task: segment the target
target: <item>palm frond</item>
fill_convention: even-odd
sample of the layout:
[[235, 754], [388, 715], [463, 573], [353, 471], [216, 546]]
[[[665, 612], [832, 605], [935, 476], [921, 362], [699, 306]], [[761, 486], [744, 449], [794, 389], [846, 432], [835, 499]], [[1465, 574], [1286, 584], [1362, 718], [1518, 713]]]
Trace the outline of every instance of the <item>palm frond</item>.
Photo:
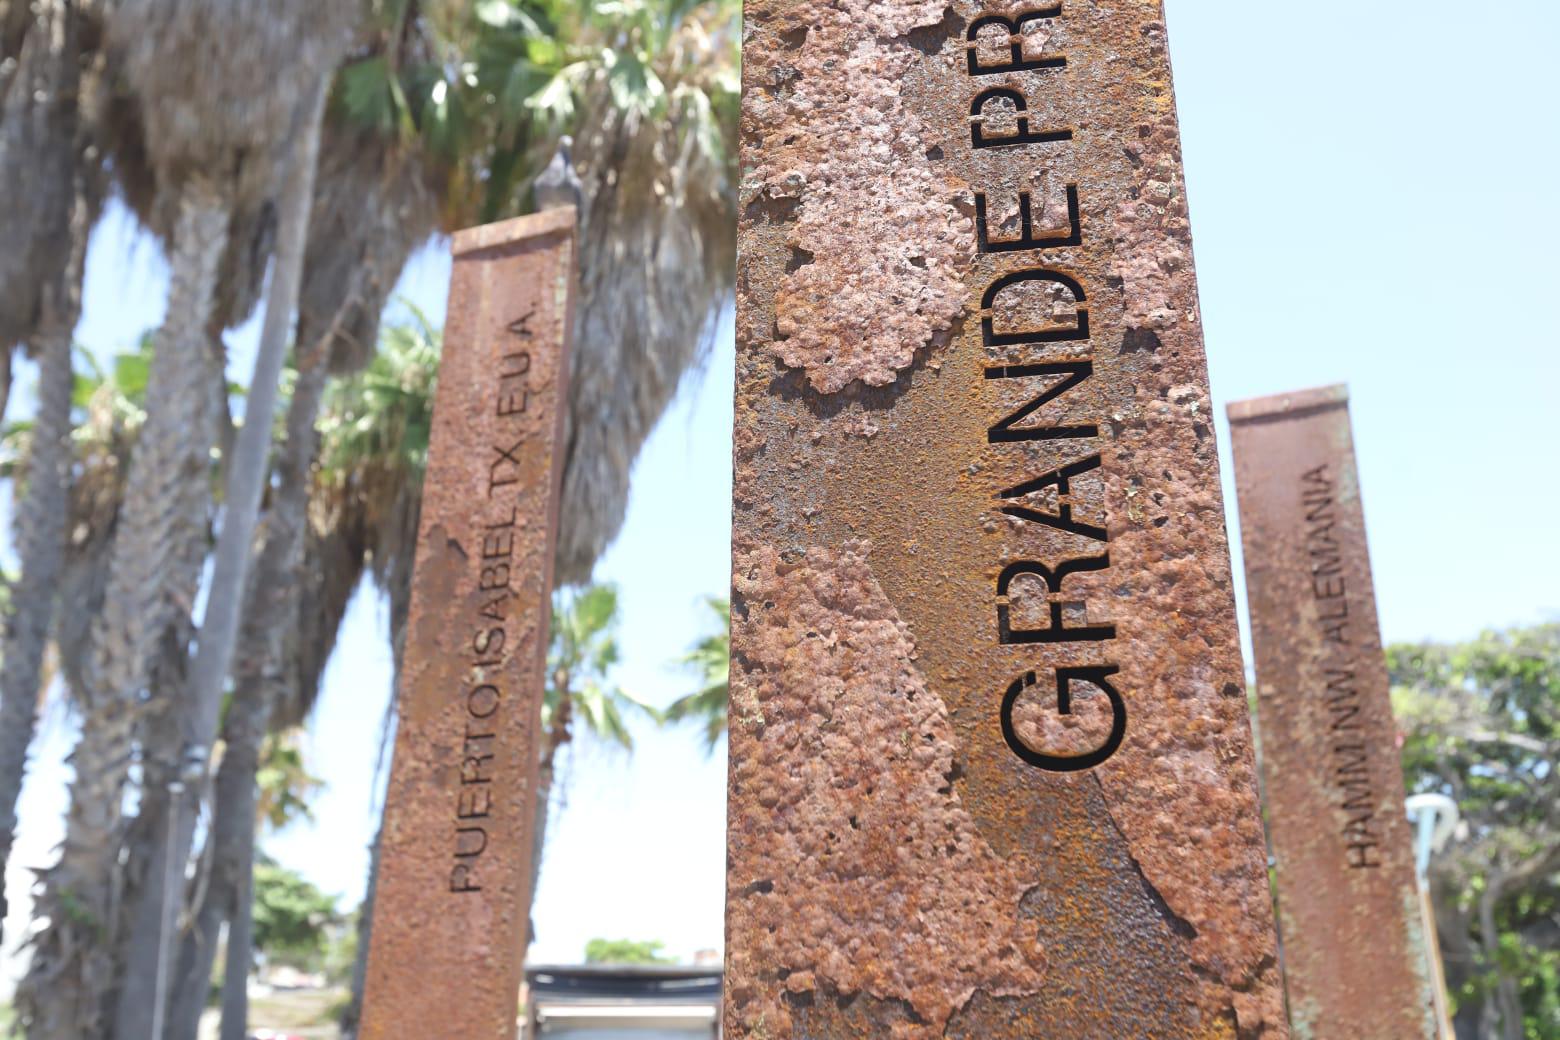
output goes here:
[[702, 724], [708, 750], [713, 750], [727, 726], [729, 693], [729, 652], [730, 606], [728, 598], [711, 597], [706, 600], [708, 608], [717, 616], [718, 630], [702, 639], [689, 651], [678, 659], [676, 663], [698, 675], [701, 685], [695, 691], [675, 700], [662, 713], [663, 720], [668, 723], [695, 721]]

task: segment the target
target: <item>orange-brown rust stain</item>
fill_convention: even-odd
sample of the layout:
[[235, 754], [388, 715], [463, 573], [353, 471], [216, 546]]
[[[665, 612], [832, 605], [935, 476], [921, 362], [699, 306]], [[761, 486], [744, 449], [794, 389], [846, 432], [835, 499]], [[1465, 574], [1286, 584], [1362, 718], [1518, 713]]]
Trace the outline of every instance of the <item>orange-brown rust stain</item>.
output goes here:
[[[1178, 144], [1158, 4], [1139, 0], [1071, 0], [1041, 45], [1069, 55], [1066, 73], [994, 75], [974, 85], [964, 69], [964, 29], [984, 12], [1018, 13], [1029, 6], [951, 3], [932, 27], [919, 15], [910, 39], [879, 38], [880, 47], [918, 50], [898, 89], [974, 251], [973, 191], [987, 192], [995, 235], [1013, 236], [1016, 192], [1031, 192], [1037, 231], [1063, 223], [1063, 187], [1077, 183], [1084, 217], [1081, 247], [973, 258], [965, 276], [964, 311], [950, 323], [947, 346], [898, 369], [889, 383], [858, 379], [832, 392], [778, 360], [775, 345], [795, 211], [749, 206], [740, 233], [735, 541], [738, 546], [812, 555], [864, 538], [863, 564], [913, 641], [915, 669], [946, 708], [958, 805], [982, 840], [1024, 887], [1008, 912], [1045, 952], [1039, 987], [1020, 993], [978, 987], [942, 1022], [906, 988], [859, 989], [817, 971], [792, 990], [785, 958], [743, 960], [750, 933], [740, 831], [753, 823], [733, 788], [729, 1023], [733, 1037], [1261, 1037], [1285, 1035], [1219, 487]], [[1006, 685], [1031, 668], [1043, 676], [1034, 701], [1019, 702], [1019, 731], [1084, 742], [1100, 728], [1098, 705], [1082, 700], [1078, 718], [1059, 732], [1043, 714], [1044, 679], [1057, 666], [1115, 663], [1130, 715], [1125, 745], [1104, 767], [1075, 777], [1040, 772], [1019, 761], [1002, 741], [997, 712]], [[1039, 264], [1072, 273], [1087, 285], [1091, 343], [984, 349], [977, 311], [983, 289], [1002, 272]], [[1068, 624], [1115, 623], [1119, 636], [1108, 644], [998, 645], [996, 577], [1009, 562], [1088, 557], [1109, 550], [1110, 569], [1067, 578]], [[983, 379], [985, 364], [1058, 360], [1090, 354], [1096, 375], [1044, 408], [1044, 423], [1098, 423], [1098, 440], [989, 445], [986, 428], [1036, 396], [1040, 382]], [[1098, 450], [1104, 466], [1072, 486], [1074, 514], [1110, 530], [1109, 546], [1002, 515], [999, 492]], [[969, 101], [979, 89], [1007, 84], [1026, 90], [1032, 125], [1076, 127], [1072, 143], [972, 152], [967, 126]], [[747, 96], [797, 72], [785, 42], [816, 19], [817, 4], [748, 5]], [[1075, 321], [1069, 302], [1038, 292], [998, 302], [997, 330]], [[735, 691], [764, 624], [737, 616], [733, 631]], [[942, 939], [905, 945], [899, 955], [925, 962], [904, 972], [950, 972]], [[744, 160], [751, 179], [773, 130], [747, 117]], [[1019, 582], [1010, 598], [1018, 624], [1039, 627], [1040, 597]], [[874, 317], [896, 311], [891, 294], [863, 311], [858, 338], [876, 343]], [[759, 748], [752, 735], [733, 738], [733, 777]], [[893, 240], [898, 227], [885, 216], [869, 233]], [[749, 1000], [768, 1008], [762, 1024], [741, 1012]], [[965, 877], [944, 871], [936, 883], [960, 890]], [[1054, 511], [1055, 493], [1026, 504]], [[803, 669], [784, 681], [806, 686]]]

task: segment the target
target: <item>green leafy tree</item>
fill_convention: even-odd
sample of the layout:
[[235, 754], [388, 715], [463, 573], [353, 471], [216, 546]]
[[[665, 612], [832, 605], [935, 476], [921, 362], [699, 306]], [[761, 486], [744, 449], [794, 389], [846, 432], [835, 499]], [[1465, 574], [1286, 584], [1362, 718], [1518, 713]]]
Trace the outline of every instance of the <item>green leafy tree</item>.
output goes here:
[[1431, 882], [1448, 983], [1456, 1005], [1455, 1026], [1459, 1040], [1552, 1040], [1560, 1036], [1560, 772], [1560, 623], [1494, 633], [1457, 645], [1399, 645], [1388, 649], [1396, 715], [1406, 735], [1402, 757], [1408, 791], [1445, 793], [1457, 801], [1463, 821], [1453, 842], [1433, 864]]
[[284, 964], [308, 971], [319, 970], [324, 964], [333, 928], [342, 921], [334, 896], [328, 896], [297, 872], [281, 866], [261, 855], [254, 866], [253, 946], [272, 964]]
[[730, 600], [722, 597], [710, 597], [706, 601], [710, 611], [716, 615], [717, 629], [699, 641], [689, 652], [678, 659], [678, 663], [696, 674], [699, 685], [696, 690], [676, 700], [664, 710], [664, 719], [670, 723], [693, 721], [702, 726], [708, 749], [714, 750], [728, 725], [730, 639]]
[[675, 963], [674, 959], [663, 955], [664, 943], [652, 940], [648, 941], [620, 939], [591, 938], [585, 946], [585, 963], [590, 964], [616, 964], [620, 965], [665, 964]]
[[305, 762], [301, 745], [302, 729], [294, 728], [267, 736], [262, 744], [259, 762], [255, 776], [255, 803], [257, 823], [278, 832], [298, 819], [313, 819], [309, 801], [323, 786], [323, 781], [310, 773]]

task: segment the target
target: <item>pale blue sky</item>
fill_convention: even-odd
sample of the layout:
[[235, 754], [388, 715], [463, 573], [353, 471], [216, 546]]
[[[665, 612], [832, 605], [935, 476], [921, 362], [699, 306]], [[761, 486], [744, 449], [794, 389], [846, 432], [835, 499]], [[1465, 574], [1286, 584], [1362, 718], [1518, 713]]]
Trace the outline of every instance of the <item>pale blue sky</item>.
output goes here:
[[[1560, 34], [1560, 4], [1512, 1], [1475, 8], [1448, 0], [1394, 0], [1301, 12], [1292, 5], [1173, 0], [1167, 3], [1214, 395], [1223, 449], [1225, 401], [1329, 382], [1349, 382], [1382, 624], [1387, 640], [1467, 638], [1483, 628], [1555, 618], [1560, 611], [1555, 533], [1560, 507], [1556, 437], [1560, 277], [1560, 145], [1552, 46]], [[571, 764], [568, 801], [549, 845], [536, 911], [536, 959], [574, 960], [592, 935], [664, 940], [678, 956], [721, 944], [725, 756], [706, 757], [694, 732], [641, 733], [632, 759], [584, 744]], [[707, 630], [702, 597], [724, 592], [728, 562], [731, 327], [725, 319], [707, 373], [689, 382], [640, 457], [625, 530], [597, 570], [623, 587], [622, 684], [658, 701], [683, 693], [688, 681], [667, 663]], [[360, 596], [330, 670], [309, 749], [311, 767], [327, 781], [313, 823], [264, 840], [267, 850], [353, 903], [361, 893], [366, 844], [372, 832], [370, 777], [390, 675], [382, 606]], [[118, 216], [102, 228], [92, 253], [82, 342], [108, 352], [158, 321], [166, 279], [158, 251]], [[23, 864], [41, 864], [57, 832], [69, 724], [54, 716], [24, 802]], [[442, 312], [448, 265], [441, 245], [420, 253], [401, 290], [437, 318]], [[252, 331], [235, 336], [234, 355], [246, 366]], [[15, 871], [7, 883], [17, 895], [26, 878]]]

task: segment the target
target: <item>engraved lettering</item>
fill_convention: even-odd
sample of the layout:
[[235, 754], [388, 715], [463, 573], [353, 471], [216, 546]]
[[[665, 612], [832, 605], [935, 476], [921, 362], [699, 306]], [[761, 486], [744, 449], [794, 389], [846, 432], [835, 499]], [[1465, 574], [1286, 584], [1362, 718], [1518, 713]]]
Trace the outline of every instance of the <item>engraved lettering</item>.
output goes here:
[[466, 698], [467, 710], [471, 717], [479, 719], [485, 719], [490, 717], [497, 711], [500, 700], [499, 693], [496, 687], [491, 684], [485, 683], [475, 687], [468, 693]]
[[1015, 424], [1028, 418], [1045, 405], [1081, 384], [1093, 374], [1092, 361], [1080, 361], [989, 367], [985, 371], [985, 379], [991, 380], [1061, 375], [1062, 379], [1050, 385], [1035, 398], [988, 429], [988, 443], [1008, 443], [1038, 440], [1091, 438], [1098, 436], [1098, 428], [1095, 424], [1062, 426], [1037, 426], [1019, 427]]
[[1066, 228], [1049, 230], [1036, 235], [1033, 228], [1031, 194], [1027, 192], [1018, 192], [1020, 228], [1019, 237], [1012, 239], [992, 240], [989, 235], [987, 195], [981, 192], [975, 193], [976, 225], [979, 252], [996, 253], [1033, 249], [1078, 246], [1082, 241], [1081, 220], [1077, 184], [1068, 184], [1066, 188], [1068, 211], [1068, 224]]
[[470, 859], [479, 856], [487, 849], [487, 833], [484, 827], [477, 825], [457, 827], [456, 834], [455, 855], [460, 858]]
[[[1115, 626], [1109, 624], [1068, 628], [1064, 623], [1063, 604], [1054, 600], [1049, 603], [1050, 627], [1042, 629], [1013, 629], [1010, 622], [1010, 606], [1004, 602], [997, 607], [999, 642], [1005, 645], [1071, 642], [1091, 642], [1108, 640], [1116, 638]], [[1018, 561], [1005, 568], [998, 579], [997, 593], [1000, 598], [1008, 598], [1011, 584], [1018, 577], [1027, 575], [1039, 577], [1051, 595], [1061, 595], [1064, 578], [1071, 574], [1106, 570], [1109, 566], [1108, 553], [1097, 557], [1066, 560], [1053, 569], [1036, 561]]]
[[470, 866], [466, 864], [457, 864], [452, 867], [450, 878], [450, 892], [455, 893], [465, 893], [480, 892], [481, 888], [472, 878]]
[[523, 339], [534, 339], [534, 334], [529, 327], [529, 321], [537, 314], [534, 306], [522, 316], [514, 321], [510, 322], [507, 328], [509, 332]]
[[1058, 499], [1058, 511], [1053, 514], [1017, 505], [1005, 505], [1000, 510], [1006, 515], [1087, 537], [1100, 542], [1108, 542], [1109, 537], [1106, 529], [1074, 519], [1070, 497], [1072, 479], [1101, 467], [1101, 456], [1094, 455], [1025, 482], [999, 493], [998, 497], [1004, 499], [1018, 499], [1049, 487], [1056, 487]]
[[1028, 672], [1009, 686], [1002, 701], [1000, 721], [1005, 741], [1017, 757], [1029, 764], [1052, 772], [1075, 772], [1094, 768], [1110, 758], [1119, 748], [1124, 738], [1127, 718], [1124, 699], [1107, 679], [1120, 671], [1116, 666], [1060, 668], [1056, 669], [1056, 701], [1058, 714], [1065, 716], [1072, 714], [1072, 685], [1076, 682], [1086, 682], [1101, 690], [1109, 700], [1112, 713], [1111, 733], [1099, 747], [1091, 751], [1074, 755], [1060, 755], [1037, 750], [1025, 744], [1016, 731], [1013, 718], [1014, 705], [1026, 689], [1036, 684], [1035, 672]]
[[478, 786], [463, 786], [457, 799], [457, 817], [461, 819], [476, 819], [489, 817], [491, 807], [491, 787], [486, 785]]
[[[1057, 3], [1047, 7], [1018, 15], [1016, 19], [994, 14], [982, 16], [971, 23], [967, 33], [967, 69], [970, 76], [1065, 67], [1067, 60], [1065, 56], [1055, 55], [1026, 60], [1023, 54], [1024, 28], [1030, 23], [1060, 17], [1063, 5]], [[1003, 63], [987, 65], [979, 61], [979, 32], [990, 26], [998, 26], [1006, 29], [1009, 43], [1009, 60]]]
[[1336, 537], [1335, 488], [1325, 463], [1303, 473], [1301, 480], [1301, 510], [1304, 518], [1305, 550], [1312, 578], [1311, 589], [1324, 644], [1331, 659], [1323, 662], [1324, 698], [1334, 738], [1328, 750], [1336, 806], [1342, 820], [1340, 828], [1347, 863], [1351, 869], [1371, 869], [1381, 866], [1375, 811], [1379, 798], [1372, 778], [1371, 750], [1358, 736], [1364, 731], [1363, 702], [1351, 658], [1350, 611], [1341, 547]]
[[[1042, 268], [1012, 272], [997, 279], [987, 289], [982, 300], [982, 324], [983, 342], [986, 347], [1087, 340], [1089, 336], [1089, 313], [1084, 288], [1076, 279], [1064, 273]], [[1000, 333], [995, 330], [993, 311], [997, 298], [1004, 290], [1028, 282], [1035, 282], [1055, 284], [1069, 290], [1076, 307], [1074, 325], [1055, 325], [1044, 328]]]
[[[1109, 642], [1117, 637], [1116, 625], [1089, 621], [1087, 603], [1066, 603], [1062, 590], [1068, 575], [1109, 570], [1109, 553], [1065, 559], [1053, 566], [1028, 557], [1032, 552], [1007, 554], [996, 587], [997, 646], [1027, 646]], [[982, 343], [987, 350], [1090, 340], [1089, 298], [1081, 279], [1062, 270], [1032, 266], [997, 272], [980, 301]], [[984, 380], [1041, 379], [1043, 387], [1017, 408], [994, 419], [985, 431], [988, 446], [1065, 440], [1098, 440], [1099, 421], [1036, 422], [1042, 410], [1094, 376], [1094, 358], [1085, 356], [1055, 361], [986, 365]], [[1070, 716], [1074, 683], [1089, 683], [1105, 695], [1111, 707], [1111, 733], [1099, 746], [1083, 754], [1066, 754], [1027, 745], [1016, 731], [1013, 718], [1016, 702], [1036, 681], [1036, 672], [1028, 671], [1008, 686], [1000, 707], [1000, 723], [1009, 750], [1030, 766], [1056, 772], [1084, 771], [1105, 762], [1122, 746], [1127, 722], [1126, 702], [1108, 678], [1120, 670], [1114, 665], [1056, 668], [1056, 711]], [[1044, 42], [1027, 31], [1038, 22], [1062, 17], [1063, 5], [1055, 2], [1023, 12], [982, 12], [968, 27], [965, 44], [967, 73], [976, 82], [983, 76], [1068, 68], [1065, 55], [1026, 56], [1026, 45]], [[1108, 529], [1074, 516], [1073, 481], [1102, 468], [1099, 451], [996, 493], [999, 511], [1006, 516], [1109, 545]], [[1028, 96], [1010, 82], [975, 91], [968, 108], [973, 149], [1071, 142], [1072, 129], [1036, 129]], [[999, 257], [1021, 251], [1079, 247], [1084, 242], [1079, 184], [1066, 183], [1067, 225], [1036, 231], [1031, 191], [1017, 190], [1017, 234], [994, 239], [987, 191], [973, 191], [978, 252]], [[1012, 594], [1019, 580], [1040, 579], [1049, 624], [1036, 628], [1014, 627]], [[1003, 301], [1004, 322], [1018, 327], [998, 329], [998, 301]]]
[[[1027, 101], [1019, 90], [1008, 87], [994, 87], [982, 92], [975, 97], [970, 106], [970, 126], [973, 146], [977, 149], [1070, 141], [1073, 135], [1072, 129], [1031, 130]], [[986, 129], [990, 115], [984, 111], [986, 104], [993, 101], [1006, 101], [1011, 103], [1014, 109], [1012, 117], [1016, 128], [1010, 133], [987, 134]]]

